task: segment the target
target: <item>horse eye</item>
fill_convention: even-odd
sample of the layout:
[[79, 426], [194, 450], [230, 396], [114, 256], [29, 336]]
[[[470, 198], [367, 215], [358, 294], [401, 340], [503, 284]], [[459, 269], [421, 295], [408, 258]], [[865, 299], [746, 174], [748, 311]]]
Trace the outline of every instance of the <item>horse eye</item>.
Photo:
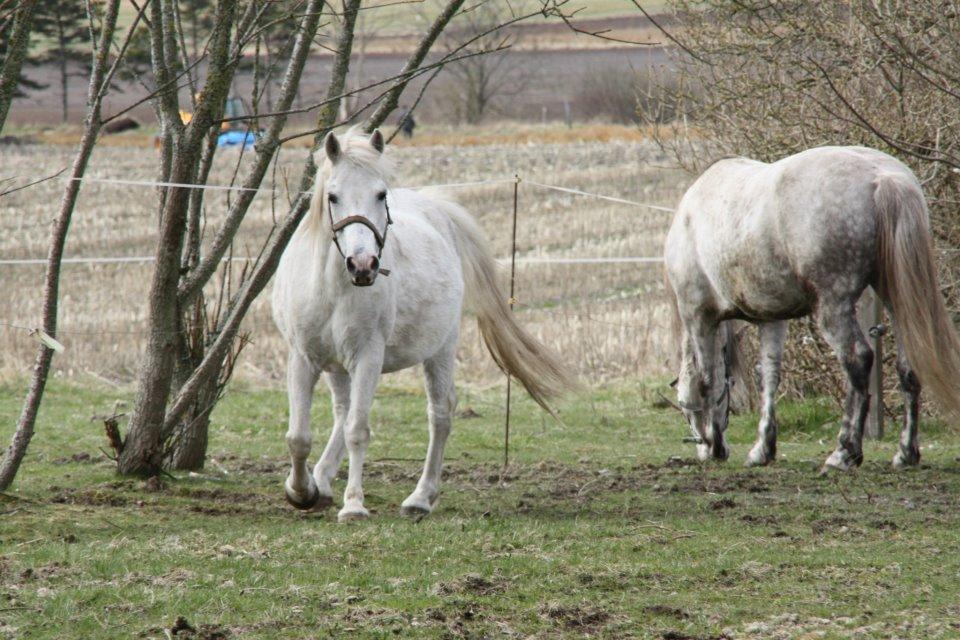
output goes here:
[[377, 194], [377, 200], [380, 201], [384, 201], [386, 197], [386, 191], [382, 191]]
[[331, 205], [332, 204], [337, 204], [338, 202], [338, 198], [336, 195], [332, 193], [328, 195], [328, 199]]

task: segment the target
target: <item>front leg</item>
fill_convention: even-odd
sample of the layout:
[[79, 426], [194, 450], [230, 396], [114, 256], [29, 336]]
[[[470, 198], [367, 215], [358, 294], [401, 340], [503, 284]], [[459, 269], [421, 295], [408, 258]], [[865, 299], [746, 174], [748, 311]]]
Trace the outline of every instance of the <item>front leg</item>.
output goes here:
[[285, 483], [285, 494], [289, 503], [299, 509], [312, 509], [321, 498], [316, 484], [308, 471], [307, 460], [312, 444], [312, 435], [310, 427], [310, 414], [313, 390], [319, 374], [305, 357], [291, 350], [288, 359], [288, 369], [287, 374], [289, 409], [289, 424], [286, 440], [291, 458], [291, 471]]
[[758, 466], [767, 465], [776, 459], [776, 446], [778, 427], [775, 410], [777, 391], [780, 381], [780, 375], [783, 351], [788, 326], [786, 321], [763, 323], [760, 327], [760, 364], [762, 383], [762, 414], [759, 424], [757, 441], [749, 453], [746, 462], [746, 466]]
[[338, 520], [342, 522], [369, 517], [369, 511], [363, 506], [362, 474], [365, 455], [369, 440], [369, 414], [383, 364], [384, 348], [382, 344], [368, 344], [350, 372], [350, 404], [344, 429], [344, 437], [349, 459], [348, 481], [344, 495], [344, 505], [338, 514]]
[[350, 378], [348, 374], [329, 372], [324, 375], [331, 392], [334, 422], [329, 440], [321, 456], [314, 469], [314, 478], [319, 489], [323, 506], [333, 505], [333, 496], [332, 483], [337, 473], [346, 451], [346, 446], [343, 433], [349, 411], [350, 401]]

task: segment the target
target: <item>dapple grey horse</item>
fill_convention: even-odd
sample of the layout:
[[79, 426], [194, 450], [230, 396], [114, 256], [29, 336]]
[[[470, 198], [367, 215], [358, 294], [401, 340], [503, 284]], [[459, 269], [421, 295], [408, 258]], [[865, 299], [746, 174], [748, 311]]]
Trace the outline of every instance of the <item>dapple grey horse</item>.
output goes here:
[[678, 389], [681, 409], [697, 436], [699, 459], [729, 457], [723, 434], [727, 424], [729, 384], [717, 327], [726, 320], [742, 319], [759, 325], [763, 404], [757, 442], [748, 455], [747, 465], [764, 465], [775, 459], [777, 428], [774, 406], [787, 320], [813, 314], [821, 332], [844, 368], [849, 384], [837, 446], [823, 467], [848, 470], [862, 463], [862, 432], [869, 405], [868, 381], [874, 355], [857, 322], [855, 305], [867, 286], [876, 290], [891, 317], [898, 345], [897, 368], [905, 403], [904, 423], [894, 467], [916, 466], [920, 458], [917, 426], [922, 381], [950, 411], [960, 410], [957, 385], [960, 380], [960, 345], [938, 286], [926, 204], [919, 182], [907, 166], [883, 152], [861, 147], [823, 147], [811, 149], [770, 164], [742, 158], [720, 160], [708, 168], [685, 193], [665, 241], [666, 278], [674, 293], [682, 328], [682, 358]]

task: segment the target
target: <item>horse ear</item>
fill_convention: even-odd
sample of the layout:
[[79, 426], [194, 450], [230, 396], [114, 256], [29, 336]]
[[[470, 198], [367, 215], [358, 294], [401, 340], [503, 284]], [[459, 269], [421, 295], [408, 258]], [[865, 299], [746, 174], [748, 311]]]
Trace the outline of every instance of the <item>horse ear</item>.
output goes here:
[[334, 163], [338, 160], [341, 154], [341, 147], [339, 141], [332, 131], [326, 135], [324, 142], [324, 146], [326, 154], [329, 160]]
[[385, 143], [383, 135], [379, 129], [375, 129], [371, 135], [370, 142], [372, 146], [378, 153], [382, 153], [385, 147]]

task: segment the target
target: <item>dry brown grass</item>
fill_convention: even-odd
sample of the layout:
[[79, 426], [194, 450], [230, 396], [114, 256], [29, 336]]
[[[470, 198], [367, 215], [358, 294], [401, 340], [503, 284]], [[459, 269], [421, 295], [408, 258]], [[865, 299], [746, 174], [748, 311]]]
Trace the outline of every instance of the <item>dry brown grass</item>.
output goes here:
[[[517, 288], [518, 310], [526, 327], [559, 350], [572, 367], [591, 380], [664, 371], [667, 355], [667, 316], [658, 265], [618, 264], [519, 264]], [[399, 145], [393, 151], [401, 185], [435, 184], [514, 176], [515, 171], [528, 179], [672, 207], [688, 180], [683, 174], [664, 168], [668, 162], [650, 145], [620, 127], [586, 127], [566, 133], [533, 129], [527, 143], [495, 144], [509, 132], [468, 133], [468, 144]], [[64, 269], [60, 319], [61, 339], [68, 349], [54, 361], [57, 375], [91, 374], [117, 381], [130, 380], [136, 369], [145, 337], [145, 303], [152, 264], [67, 264]], [[519, 257], [657, 256], [670, 214], [525, 186], [521, 186], [518, 240]], [[87, 183], [82, 191], [67, 249], [68, 257], [153, 255], [155, 238], [155, 194], [153, 188]], [[0, 376], [23, 375], [31, 365], [36, 343], [23, 328], [38, 324], [42, 266], [0, 266], [0, 321], [18, 326], [0, 325]], [[63, 184], [52, 180], [0, 200], [0, 258], [44, 257], [49, 219]], [[285, 350], [270, 317], [268, 295], [256, 302], [245, 323], [253, 338], [236, 373], [247, 380], [270, 382], [281, 379]], [[496, 255], [508, 256], [512, 184], [496, 184], [457, 190], [455, 194], [489, 233]], [[90, 176], [148, 180], [156, 176], [153, 150], [104, 146], [95, 152]], [[234, 245], [237, 256], [255, 255], [274, 218], [286, 213], [285, 197], [279, 190], [272, 205], [270, 194], [260, 194]], [[28, 145], [3, 151], [18, 176], [43, 175], [70, 163], [70, 146]], [[501, 380], [479, 339], [474, 321], [466, 319], [460, 353], [461, 379], [499, 384]], [[208, 231], [221, 221], [229, 193], [207, 192]], [[238, 159], [238, 150], [227, 150], [220, 157], [210, 183], [226, 184]], [[284, 173], [295, 179], [303, 150], [284, 151], [275, 179], [282, 185]], [[593, 135], [604, 142], [582, 142]], [[544, 141], [555, 134], [562, 143]], [[453, 140], [438, 133], [435, 140]], [[3, 177], [15, 174], [5, 167]]]
[[[565, 144], [577, 142], [591, 142], [598, 143], [614, 141], [644, 143], [652, 138], [651, 128], [607, 123], [589, 123], [568, 127], [560, 123], [536, 124], [507, 122], [493, 126], [487, 124], [474, 126], [464, 125], [434, 125], [418, 127], [416, 135], [411, 140], [398, 135], [392, 142], [398, 147], [428, 147], [440, 145], [475, 146], [523, 144]], [[58, 126], [34, 130], [28, 129], [21, 132], [23, 138], [47, 145], [75, 145], [79, 143], [82, 131], [79, 126]], [[155, 148], [155, 132], [150, 128], [113, 135], [102, 135], [99, 146], [150, 149]], [[306, 148], [312, 144], [312, 134], [287, 142], [287, 148]], [[393, 133], [392, 127], [387, 127], [388, 135]], [[297, 131], [289, 131], [290, 136]]]

